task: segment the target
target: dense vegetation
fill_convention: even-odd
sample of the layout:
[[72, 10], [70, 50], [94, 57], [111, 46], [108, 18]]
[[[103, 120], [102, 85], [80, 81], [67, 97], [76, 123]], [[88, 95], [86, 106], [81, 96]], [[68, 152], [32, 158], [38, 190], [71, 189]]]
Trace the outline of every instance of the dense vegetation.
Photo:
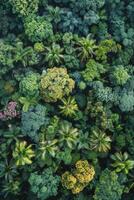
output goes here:
[[0, 5], [0, 125], [0, 200], [7, 200], [110, 200], [134, 200], [134, 194], [134, 0], [1, 0]]

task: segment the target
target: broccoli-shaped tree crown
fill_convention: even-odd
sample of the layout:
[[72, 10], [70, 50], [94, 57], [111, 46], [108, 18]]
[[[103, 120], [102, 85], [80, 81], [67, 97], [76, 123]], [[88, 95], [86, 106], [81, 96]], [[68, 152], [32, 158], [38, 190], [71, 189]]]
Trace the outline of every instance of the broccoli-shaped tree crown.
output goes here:
[[40, 84], [40, 88], [41, 94], [44, 100], [44, 101], [49, 102], [56, 102], [58, 100], [62, 99], [63, 96], [67, 95], [71, 92], [74, 87], [74, 80], [70, 78], [68, 74], [66, 69], [64, 68], [57, 68], [55, 67], [51, 69], [48, 69], [46, 73], [42, 75], [41, 81]]

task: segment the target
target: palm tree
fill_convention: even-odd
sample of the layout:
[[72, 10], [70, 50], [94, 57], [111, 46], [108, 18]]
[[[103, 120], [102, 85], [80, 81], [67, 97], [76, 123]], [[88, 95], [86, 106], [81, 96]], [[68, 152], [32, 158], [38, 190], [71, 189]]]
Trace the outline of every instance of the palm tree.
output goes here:
[[60, 135], [59, 134], [59, 138], [61, 145], [62, 146], [67, 145], [67, 148], [68, 146], [71, 150], [74, 146], [76, 146], [78, 139], [79, 132], [77, 128], [73, 128], [71, 124], [72, 123], [70, 123], [66, 121], [62, 122], [62, 123], [60, 127], [59, 133]]
[[57, 147], [58, 140], [56, 139], [52, 140], [44, 140], [40, 141], [39, 148], [39, 153], [40, 151], [39, 155], [40, 154], [42, 159], [45, 160], [46, 156], [49, 155], [53, 157], [55, 157], [57, 151], [58, 149], [58, 145]]
[[78, 46], [76, 49], [77, 52], [78, 50], [78, 55], [81, 59], [81, 61], [84, 61], [89, 59], [92, 58], [95, 53], [95, 51], [97, 48], [96, 43], [95, 45], [95, 40], [91, 39], [90, 40], [90, 35], [89, 35], [85, 38], [83, 37], [79, 39], [77, 44]]
[[52, 46], [53, 47], [48, 47], [44, 48], [46, 49], [46, 54], [45, 61], [48, 62], [49, 66], [54, 67], [52, 66], [58, 65], [60, 64], [64, 56], [62, 55], [63, 49], [57, 44], [53, 43]]
[[111, 147], [110, 142], [111, 144], [111, 140], [110, 137], [106, 135], [107, 134], [99, 130], [93, 130], [91, 135], [89, 139], [90, 147], [91, 150], [94, 150], [98, 152], [107, 152]]
[[15, 148], [13, 152], [13, 158], [15, 159], [17, 167], [18, 166], [20, 165], [31, 164], [32, 162], [31, 157], [32, 159], [35, 155], [34, 152], [31, 147], [33, 146], [31, 145], [27, 146], [27, 142], [25, 141], [17, 141], [16, 144]]
[[122, 153], [120, 152], [116, 152], [115, 154], [111, 156], [111, 157], [114, 162], [112, 165], [115, 169], [116, 167], [115, 171], [117, 172], [121, 172], [122, 171], [126, 174], [128, 174], [129, 170], [133, 169], [134, 167], [134, 160], [130, 160], [129, 157], [129, 156], [127, 152]]
[[66, 99], [64, 98], [60, 101], [62, 101], [63, 105], [60, 105], [59, 107], [61, 111], [59, 112], [61, 113], [65, 116], [71, 117], [75, 115], [75, 114], [78, 109], [77, 102], [76, 104], [75, 98], [74, 98], [70, 96]]

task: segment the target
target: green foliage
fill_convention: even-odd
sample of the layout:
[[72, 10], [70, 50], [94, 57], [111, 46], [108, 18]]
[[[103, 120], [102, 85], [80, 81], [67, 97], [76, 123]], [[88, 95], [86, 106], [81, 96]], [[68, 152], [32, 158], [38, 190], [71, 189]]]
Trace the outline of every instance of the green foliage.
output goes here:
[[94, 93], [95, 91], [95, 96], [96, 96], [98, 101], [104, 102], [108, 103], [116, 101], [117, 97], [118, 98], [114, 93], [112, 90], [112, 88], [108, 86], [104, 86], [102, 82], [97, 82], [97, 84], [93, 85]]
[[113, 72], [112, 74], [113, 78], [117, 85], [124, 85], [130, 77], [126, 69], [122, 66], [117, 66]]
[[[129, 0], [126, 5], [124, 1], [124, 3], [120, 1], [113, 2], [113, 0], [110, 0], [107, 4], [107, 9], [109, 13], [109, 18], [108, 23], [110, 23], [111, 21], [110, 31], [112, 35], [117, 41], [121, 42], [124, 46], [128, 47], [133, 46], [134, 41], [133, 38], [134, 33], [133, 22], [133, 15], [130, 10], [132, 10], [133, 1]], [[130, 19], [128, 21], [128, 23], [126, 19]], [[124, 14], [125, 13], [127, 14]]]
[[86, 83], [83, 81], [82, 80], [79, 84], [79, 86], [80, 90], [84, 90], [86, 87]]
[[38, 9], [39, 0], [10, 0], [10, 4], [11, 3], [13, 7], [13, 11], [16, 12], [21, 15], [24, 16], [28, 15], [37, 11]]
[[89, 150], [90, 149], [89, 144], [89, 133], [88, 132], [82, 133], [84, 132], [80, 132], [79, 140], [78, 149], [85, 149]]
[[119, 100], [119, 105], [120, 109], [124, 112], [128, 112], [133, 110], [134, 108], [134, 96], [133, 92], [129, 92], [128, 94], [126, 93], [122, 93]]
[[61, 121], [55, 116], [56, 117], [52, 118], [48, 125], [41, 128], [41, 130], [39, 142], [39, 146], [37, 146], [37, 152], [38, 158], [46, 162], [47, 165], [48, 159], [51, 163], [53, 160], [57, 160], [57, 162], [61, 162], [62, 161], [65, 163], [70, 163], [72, 159], [72, 150], [75, 149], [78, 143], [79, 139], [79, 131], [78, 129], [73, 127], [72, 124], [67, 121]]
[[69, 74], [68, 76], [67, 71], [65, 68], [57, 68], [55, 67], [51, 69], [46, 70], [48, 71], [42, 75], [40, 85], [41, 94], [44, 101], [49, 102], [55, 102], [60, 99], [62, 99], [63, 96], [68, 95], [72, 92], [72, 90], [74, 87], [74, 83], [73, 79], [69, 78]]
[[58, 140], [57, 139], [49, 140], [43, 139], [45, 140], [42, 139], [39, 144], [39, 153], [41, 156], [42, 160], [45, 160], [49, 155], [53, 157], [55, 157], [56, 153], [58, 150], [58, 145], [57, 147]]
[[20, 62], [24, 67], [34, 65], [38, 63], [38, 58], [32, 47], [26, 46], [28, 47], [24, 47], [24, 46], [23, 42], [19, 39], [14, 39], [14, 36], [13, 36], [7, 40], [0, 40], [0, 58], [1, 70], [0, 75], [6, 74], [8, 72], [15, 67], [16, 62], [17, 64], [17, 69]]
[[39, 52], [43, 52], [45, 49], [45, 48], [42, 42], [36, 42], [34, 45], [34, 49], [35, 51], [41, 53]]
[[60, 126], [59, 131], [58, 131], [60, 135], [59, 134], [59, 139], [61, 143], [61, 144], [64, 148], [64, 144], [65, 145], [70, 148], [72, 148], [76, 146], [78, 141], [79, 132], [77, 128], [73, 128], [71, 124], [72, 123], [70, 123], [66, 121], [62, 122]]
[[115, 172], [113, 172], [107, 169], [105, 169], [101, 174], [95, 190], [95, 194], [93, 198], [95, 200], [120, 200], [122, 199], [122, 195], [124, 187], [121, 185], [118, 179], [118, 177]]
[[33, 65], [38, 64], [39, 60], [39, 58], [37, 54], [36, 53], [33, 48], [28, 46], [29, 47], [24, 47], [24, 45], [22, 41], [18, 40], [16, 43], [15, 52], [15, 59], [14, 57], [15, 63], [21, 63], [24, 67], [28, 66], [32, 66]]
[[57, 44], [53, 43], [51, 49], [50, 47], [46, 47], [45, 49], [46, 51], [46, 55], [45, 59], [48, 63], [50, 67], [55, 66], [60, 64], [63, 59], [63, 54], [62, 56], [63, 49]]
[[58, 191], [59, 181], [60, 183], [60, 177], [54, 174], [53, 173], [51, 169], [49, 168], [48, 168], [44, 170], [41, 174], [37, 172], [35, 172], [31, 173], [29, 180], [30, 186], [31, 186], [31, 190], [39, 199], [43, 200], [47, 199], [52, 196], [56, 196]]
[[67, 53], [70, 55], [64, 55], [65, 68], [66, 67], [68, 69], [75, 69], [80, 67], [80, 62], [78, 58], [76, 56], [74, 52], [73, 53], [75, 55], [71, 55], [73, 54], [69, 52]]
[[30, 41], [35, 42], [40, 42], [47, 39], [53, 35], [53, 31], [51, 23], [48, 21], [43, 17], [39, 16], [30, 15], [25, 19], [25, 23], [24, 25], [25, 29], [25, 33], [28, 37]]
[[5, 81], [4, 84], [4, 91], [8, 94], [12, 94], [15, 90], [15, 82], [11, 80], [12, 81]]
[[0, 64], [1, 66], [0, 75], [2, 75], [6, 73], [11, 70], [14, 66], [13, 63], [13, 53], [14, 49], [12, 45], [9, 44], [3, 40], [0, 40]]
[[38, 154], [39, 160], [40, 158], [45, 161], [49, 158], [54, 157], [52, 158], [56, 157], [57, 154], [59, 150], [59, 141], [57, 137], [56, 138], [57, 131], [58, 133], [59, 123], [59, 118], [56, 116], [54, 116], [50, 121], [48, 125], [41, 128], [41, 132], [39, 138]]
[[72, 160], [71, 150], [72, 152], [72, 150], [68, 148], [67, 148], [63, 151], [58, 152], [56, 157], [57, 157], [58, 160], [62, 161], [67, 165], [71, 164]]
[[22, 142], [17, 141], [16, 144], [15, 148], [13, 152], [13, 157], [15, 160], [16, 165], [19, 166], [27, 164], [31, 164], [32, 162], [31, 158], [32, 159], [35, 155], [34, 152], [31, 147], [33, 146], [31, 145], [27, 146], [26, 147], [27, 143], [26, 141], [22, 141]]
[[63, 99], [62, 100], [62, 104], [64, 105], [59, 106], [59, 107], [61, 111], [60, 112], [65, 116], [71, 117], [75, 115], [75, 114], [78, 109], [77, 103], [76, 102], [74, 98], [69, 96], [66, 100], [65, 98]]
[[3, 187], [2, 194], [3, 192], [5, 199], [8, 195], [12, 196], [10, 195], [18, 195], [20, 192], [20, 182], [16, 180], [12, 180], [14, 181], [5, 182], [4, 186]]
[[91, 196], [90, 198], [89, 195], [87, 197], [84, 193], [80, 193], [77, 197], [74, 197], [74, 200], [92, 200]]
[[11, 181], [10, 180], [12, 181], [14, 176], [15, 177], [17, 174], [16, 166], [12, 162], [8, 163], [8, 160], [4, 160], [6, 161], [2, 161], [0, 164], [0, 178], [5, 177], [3, 178], [7, 181]]
[[83, 77], [85, 81], [93, 81], [95, 79], [100, 79], [101, 74], [104, 74], [106, 70], [103, 65], [99, 63], [92, 59], [91, 59], [87, 62], [86, 67], [86, 68], [82, 73]]
[[88, 35], [87, 38], [83, 38], [85, 37], [78, 39], [78, 44], [77, 51], [80, 53], [78, 54], [82, 61], [85, 60], [92, 58], [94, 54], [95, 50], [97, 47], [94, 40], [90, 39], [90, 35]]
[[[75, 1], [66, 0], [64, 1], [58, 0], [53, 1], [55, 2], [57, 6], [61, 7], [60, 12], [61, 19], [60, 22], [57, 27], [58, 27], [60, 31], [65, 32], [71, 32], [76, 33], [82, 35], [87, 35], [91, 32], [89, 31], [92, 25], [97, 24], [98, 24], [101, 19], [100, 18], [99, 13], [101, 10], [104, 4], [104, 0], [98, 1], [99, 0], [95, 1], [83, 0], [85, 1], [78, 0], [77, 2]], [[66, 8], [68, 9], [63, 9]]]
[[34, 96], [32, 97], [38, 96], [39, 90], [39, 86], [38, 81], [39, 83], [38, 79], [39, 81], [39, 75], [35, 73], [31, 72], [29, 72], [20, 82], [19, 86], [20, 90], [20, 93], [25, 96]]
[[116, 153], [113, 155], [111, 157], [113, 161], [112, 167], [114, 167], [116, 172], [120, 172], [122, 171], [127, 174], [130, 172], [128, 171], [134, 168], [134, 161], [129, 159], [129, 156], [127, 152], [121, 153], [122, 152], [117, 153], [119, 152]]
[[130, 47], [126, 48], [125, 48], [120, 51], [118, 55], [118, 58], [114, 61], [116, 65], [120, 65], [127, 66], [131, 61], [131, 59], [133, 55], [133, 49]]
[[27, 112], [29, 109], [29, 107], [37, 104], [37, 101], [35, 97], [21, 97], [20, 96], [19, 101], [23, 106], [22, 110], [25, 112]]
[[48, 122], [47, 111], [46, 107], [39, 104], [34, 107], [32, 107], [26, 112], [22, 112], [22, 117], [21, 121], [22, 125], [22, 132], [23, 134], [28, 136], [35, 141], [38, 141], [39, 139], [38, 132], [41, 126], [47, 124]]
[[117, 148], [122, 149], [124, 146], [125, 148], [126, 143], [126, 139], [124, 134], [120, 134], [116, 136], [115, 141], [116, 139], [116, 144]]
[[43, 138], [45, 135], [46, 139], [50, 140], [48, 139], [53, 139], [55, 136], [59, 128], [59, 126], [60, 118], [55, 115], [55, 116], [51, 118], [49, 123], [47, 127], [43, 128], [45, 127], [42, 127], [41, 131], [43, 135], [42, 134]]
[[87, 105], [86, 112], [90, 114], [91, 119], [94, 121], [97, 126], [104, 130], [110, 130], [112, 132], [119, 130], [121, 130], [121, 127], [119, 123], [119, 115], [116, 113], [112, 113], [112, 112], [109, 107], [105, 106], [103, 106], [103, 103], [99, 101], [95, 103], [91, 102], [93, 101], [88, 101]]
[[112, 52], [114, 53], [118, 52], [121, 48], [122, 47], [118, 44], [116, 44], [116, 42], [114, 40], [110, 39], [105, 39], [107, 40], [102, 40], [99, 44], [99, 45], [95, 53], [96, 55], [96, 59], [99, 61], [103, 61], [104, 63], [107, 62], [108, 53]]
[[49, 6], [48, 7], [48, 16], [49, 20], [57, 24], [60, 20], [60, 11], [59, 7], [55, 6], [57, 7]]
[[107, 133], [100, 131], [102, 130], [93, 130], [90, 137], [89, 141], [91, 150], [94, 150], [100, 152], [107, 152], [111, 147], [110, 142], [111, 144], [111, 139], [110, 137], [105, 134]]

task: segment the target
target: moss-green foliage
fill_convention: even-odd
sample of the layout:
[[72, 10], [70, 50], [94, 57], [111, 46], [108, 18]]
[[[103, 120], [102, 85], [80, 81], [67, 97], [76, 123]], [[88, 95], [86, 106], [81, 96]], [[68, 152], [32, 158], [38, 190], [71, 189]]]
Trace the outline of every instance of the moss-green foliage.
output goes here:
[[94, 60], [91, 59], [86, 65], [86, 69], [85, 70], [82, 74], [85, 81], [91, 81], [95, 79], [99, 79], [101, 74], [103, 74], [105, 71], [105, 69], [103, 65], [99, 63], [94, 61]]
[[100, 177], [99, 181], [96, 187], [95, 194], [93, 198], [95, 200], [121, 200], [121, 198], [123, 191], [124, 188], [120, 183], [118, 179], [118, 175], [116, 175], [116, 173], [111, 171], [107, 169], [105, 169], [102, 173]]
[[35, 42], [39, 42], [45, 39], [47, 39], [53, 35], [53, 31], [51, 23], [46, 19], [43, 17], [39, 16], [29, 15], [25, 20], [24, 26], [25, 28], [25, 33], [28, 37], [30, 41]]
[[13, 64], [13, 46], [9, 44], [2, 40], [0, 42], [0, 64], [1, 66], [0, 75], [2, 75], [6, 73], [11, 69], [14, 67]]
[[129, 78], [130, 77], [126, 69], [122, 66], [117, 66], [113, 72], [113, 78], [116, 83], [116, 84], [121, 85], [125, 84]]
[[111, 39], [107, 39], [100, 41], [100, 42], [97, 49], [95, 53], [96, 53], [96, 59], [100, 61], [104, 61], [102, 62], [106, 63], [108, 58], [107, 57], [108, 53], [112, 52], [114, 53], [118, 52], [121, 48], [122, 47], [113, 40]]
[[30, 178], [29, 176], [29, 181], [31, 188], [31, 190], [39, 199], [43, 200], [47, 199], [52, 196], [56, 196], [58, 191], [59, 181], [60, 183], [60, 177], [54, 174], [53, 173], [51, 169], [52, 168], [48, 168], [46, 169], [41, 173], [35, 172], [31, 173]]
[[40, 85], [40, 89], [42, 97], [46, 102], [55, 102], [60, 99], [66, 95], [70, 95], [68, 94], [71, 93], [73, 88], [74, 88], [74, 83], [73, 79], [71, 79], [67, 73], [67, 70], [64, 68], [57, 68], [55, 67], [51, 69], [46, 70], [48, 71], [42, 75]]
[[20, 88], [20, 93], [25, 96], [34, 96], [34, 97], [38, 95], [39, 91], [39, 83], [38, 85], [39, 79], [39, 75], [35, 73], [28, 73], [21, 81], [19, 86]]
[[34, 45], [34, 50], [37, 52], [43, 52], [45, 48], [42, 42], [36, 42]]
[[23, 16], [36, 12], [38, 9], [39, 0], [10, 0], [10, 2], [13, 8], [13, 11], [16, 12], [21, 15], [25, 15]]

